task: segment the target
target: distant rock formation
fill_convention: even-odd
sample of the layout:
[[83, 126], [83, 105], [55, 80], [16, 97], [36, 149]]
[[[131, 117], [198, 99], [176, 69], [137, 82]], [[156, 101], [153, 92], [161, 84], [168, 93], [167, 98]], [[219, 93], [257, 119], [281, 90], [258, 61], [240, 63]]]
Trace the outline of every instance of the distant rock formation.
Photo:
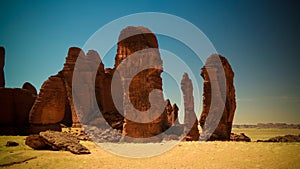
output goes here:
[[5, 78], [4, 73], [5, 57], [5, 48], [1, 46], [0, 47], [0, 88], [3, 87], [4, 89], [5, 85]]
[[[200, 119], [200, 125], [203, 129], [204, 136], [207, 132], [213, 132], [209, 140], [229, 140], [231, 131], [234, 114], [236, 108], [235, 91], [233, 79], [234, 79], [234, 73], [229, 63], [226, 58], [220, 55], [212, 54], [207, 60], [204, 67], [202, 69], [201, 75], [204, 80], [203, 95], [203, 106], [202, 113]], [[221, 118], [215, 130], [211, 129], [213, 125], [207, 124], [205, 125], [209, 113], [211, 113], [211, 122], [217, 119], [217, 116], [220, 111], [223, 111]], [[213, 101], [215, 105], [211, 106], [213, 95], [215, 99]], [[225, 104], [224, 111], [221, 107]], [[226, 82], [225, 86], [220, 82]], [[225, 98], [227, 100], [222, 100]], [[224, 71], [224, 74], [221, 72]], [[225, 77], [223, 76], [225, 73]], [[221, 63], [222, 65], [218, 64]]]
[[166, 105], [164, 114], [168, 115], [167, 116], [167, 118], [163, 120], [165, 120], [164, 126], [167, 128], [168, 128], [174, 125], [178, 125], [179, 124], [178, 117], [178, 113], [179, 109], [176, 104], [175, 102], [172, 107], [171, 103], [169, 99], [166, 100]]
[[198, 128], [198, 121], [196, 115], [194, 111], [194, 106], [193, 87], [192, 82], [187, 73], [184, 73], [182, 77], [181, 84], [181, 89], [183, 94], [184, 102], [184, 110], [185, 114], [184, 119], [184, 132], [185, 136], [184, 140], [187, 141], [198, 141], [200, 136]]
[[300, 142], [300, 134], [298, 135], [291, 135], [279, 136], [275, 137], [265, 140], [257, 140], [257, 142]]
[[300, 129], [300, 124], [294, 124], [278, 123], [257, 123], [256, 125], [250, 124], [252, 125], [248, 124], [237, 124], [233, 125], [233, 128], [271, 128], [276, 129], [274, 128], [281, 129]]

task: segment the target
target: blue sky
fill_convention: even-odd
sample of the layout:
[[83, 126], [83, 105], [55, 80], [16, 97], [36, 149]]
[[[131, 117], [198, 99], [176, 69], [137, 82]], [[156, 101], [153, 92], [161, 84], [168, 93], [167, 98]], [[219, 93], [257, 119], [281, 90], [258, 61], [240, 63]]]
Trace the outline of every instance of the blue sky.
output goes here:
[[[230, 1], [154, 1], [132, 1], [124, 3], [124, 1], [110, 1], [106, 2], [96, 1], [55, 1], [13, 1], [1, 1], [0, 8], [0, 45], [6, 47], [6, 60], [5, 65], [6, 87], [21, 87], [24, 82], [29, 81], [39, 89], [42, 83], [51, 75], [55, 74], [62, 69], [66, 54], [69, 47], [74, 46], [82, 47], [90, 36], [101, 27], [110, 22], [123, 16], [139, 12], [162, 12], [172, 14], [188, 20], [202, 30], [211, 41], [219, 53], [227, 57], [235, 73], [235, 82], [238, 105], [234, 123], [279, 122], [300, 123], [300, 79], [298, 74], [300, 70], [300, 45], [299, 41], [300, 33], [300, 6], [298, 1]], [[164, 42], [163, 37], [157, 37], [161, 47], [169, 47]], [[106, 67], [112, 67], [114, 59], [107, 59], [105, 63]], [[199, 76], [202, 64], [193, 68]], [[172, 47], [168, 50], [180, 53], [180, 50]]]

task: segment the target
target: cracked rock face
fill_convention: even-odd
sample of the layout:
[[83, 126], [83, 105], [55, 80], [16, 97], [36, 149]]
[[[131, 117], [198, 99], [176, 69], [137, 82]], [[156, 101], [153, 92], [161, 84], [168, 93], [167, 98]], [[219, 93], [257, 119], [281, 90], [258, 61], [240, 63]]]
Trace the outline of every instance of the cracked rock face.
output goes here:
[[[214, 54], [209, 57], [206, 62], [204, 67], [201, 70], [201, 75], [204, 80], [203, 95], [203, 106], [201, 115], [200, 120], [200, 125], [203, 129], [203, 133], [208, 132], [214, 132], [208, 140], [229, 140], [231, 132], [234, 115], [236, 107], [235, 91], [234, 84], [234, 73], [227, 59], [220, 55]], [[211, 120], [213, 121], [218, 118], [217, 116], [221, 112], [222, 114], [215, 130], [212, 129], [210, 124], [206, 124], [207, 118], [210, 112]], [[212, 98], [215, 98], [214, 103], [212, 106]], [[221, 108], [225, 105], [224, 109]], [[221, 83], [224, 82], [224, 84]]]
[[72, 126], [72, 124], [79, 124], [75, 111], [72, 98], [72, 93], [71, 89], [73, 72], [76, 60], [81, 51], [81, 49], [73, 47], [69, 49], [68, 55], [66, 58], [66, 62], [62, 71], [60, 71], [57, 75], [51, 76], [44, 82], [40, 90], [40, 92], [30, 112], [29, 122], [33, 125], [36, 131], [45, 130], [45, 126], [46, 126], [57, 125], [61, 123], [68, 126]]
[[79, 139], [75, 136], [71, 134], [67, 133], [60, 132], [54, 131], [47, 131], [43, 132], [39, 132], [41, 133], [38, 135], [31, 135], [26, 138], [25, 144], [34, 149], [39, 150], [66, 150], [71, 152], [74, 154], [90, 154], [90, 151], [84, 146], [79, 143]]
[[[123, 128], [124, 141], [130, 141], [131, 138], [148, 138], [153, 137], [163, 132], [163, 126], [167, 116], [164, 110], [165, 103], [162, 91], [162, 80], [161, 76], [162, 70], [162, 62], [158, 48], [158, 43], [156, 37], [149, 29], [142, 27], [134, 27], [130, 26], [122, 30], [119, 38], [117, 54], [115, 58], [115, 69], [117, 69], [121, 77], [124, 91], [123, 105], [125, 118]], [[146, 66], [147, 65], [152, 65], [152, 68], [140, 70], [137, 70]], [[150, 104], [151, 96], [156, 104]], [[151, 95], [154, 89], [156, 94]], [[146, 112], [152, 108], [153, 108], [153, 111]], [[146, 122], [140, 122], [143, 120], [149, 120]], [[163, 106], [162, 110], [158, 107]], [[137, 110], [136, 114], [132, 113]], [[133, 72], [137, 72], [137, 74], [131, 73]]]

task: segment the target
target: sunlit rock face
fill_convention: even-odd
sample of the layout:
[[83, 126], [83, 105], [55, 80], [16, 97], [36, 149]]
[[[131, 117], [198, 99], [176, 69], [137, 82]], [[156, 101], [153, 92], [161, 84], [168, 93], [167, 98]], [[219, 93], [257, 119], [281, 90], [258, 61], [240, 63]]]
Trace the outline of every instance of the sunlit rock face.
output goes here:
[[187, 73], [185, 73], [182, 78], [181, 83], [181, 89], [183, 94], [184, 102], [184, 110], [185, 114], [184, 119], [184, 134], [186, 135], [184, 139], [184, 140], [189, 141], [198, 141], [200, 136], [198, 128], [198, 121], [196, 115], [194, 111], [194, 106], [193, 87], [192, 82]]
[[[204, 80], [203, 95], [203, 104], [202, 113], [200, 119], [200, 125], [203, 130], [203, 136], [210, 132], [213, 134], [207, 139], [212, 140], [229, 140], [231, 132], [234, 115], [236, 107], [235, 91], [234, 84], [234, 73], [227, 59], [221, 55], [213, 54], [207, 60], [204, 67], [201, 70], [201, 75]], [[213, 123], [218, 123], [214, 130]], [[220, 118], [218, 118], [218, 114], [222, 113]], [[210, 116], [209, 121], [206, 117]]]
[[[162, 62], [158, 48], [158, 43], [156, 37], [149, 29], [142, 27], [134, 27], [130, 26], [122, 30], [119, 37], [117, 53], [115, 60], [115, 69], [117, 69], [121, 79], [124, 91], [123, 106], [125, 116], [123, 130], [124, 140], [129, 141], [135, 138], [148, 138], [153, 141], [161, 139], [155, 136], [163, 132], [165, 127], [164, 123], [167, 119], [167, 115], [164, 110], [165, 104], [162, 91], [162, 80], [161, 76], [162, 70]], [[155, 105], [150, 103], [151, 100], [155, 101]], [[151, 68], [147, 68], [148, 64], [152, 66]]]
[[32, 126], [32, 132], [34, 133], [48, 129], [52, 129], [59, 130], [61, 126], [58, 124], [63, 124], [67, 126], [75, 126], [79, 124], [78, 118], [77, 118], [72, 98], [72, 78], [75, 64], [78, 57], [80, 53], [84, 54], [83, 53], [80, 48], [73, 47], [69, 49], [63, 69], [57, 74], [48, 78], [43, 84], [41, 88], [38, 96], [30, 112], [29, 121]]

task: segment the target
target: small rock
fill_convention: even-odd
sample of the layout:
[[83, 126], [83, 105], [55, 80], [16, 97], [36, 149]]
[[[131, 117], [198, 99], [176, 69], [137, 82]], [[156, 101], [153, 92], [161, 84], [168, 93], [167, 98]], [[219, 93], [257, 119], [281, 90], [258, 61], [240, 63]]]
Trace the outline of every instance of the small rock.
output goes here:
[[19, 143], [12, 141], [7, 141], [6, 146], [8, 147], [12, 147], [20, 145], [19, 144]]
[[32, 148], [36, 150], [51, 150], [51, 147], [45, 143], [43, 138], [39, 135], [35, 134], [36, 135], [30, 135], [27, 137], [26, 138], [25, 144]]
[[240, 136], [239, 134], [231, 133], [230, 137], [230, 141], [240, 141], [251, 142], [251, 141], [250, 137], [246, 136], [244, 133], [240, 133]]

